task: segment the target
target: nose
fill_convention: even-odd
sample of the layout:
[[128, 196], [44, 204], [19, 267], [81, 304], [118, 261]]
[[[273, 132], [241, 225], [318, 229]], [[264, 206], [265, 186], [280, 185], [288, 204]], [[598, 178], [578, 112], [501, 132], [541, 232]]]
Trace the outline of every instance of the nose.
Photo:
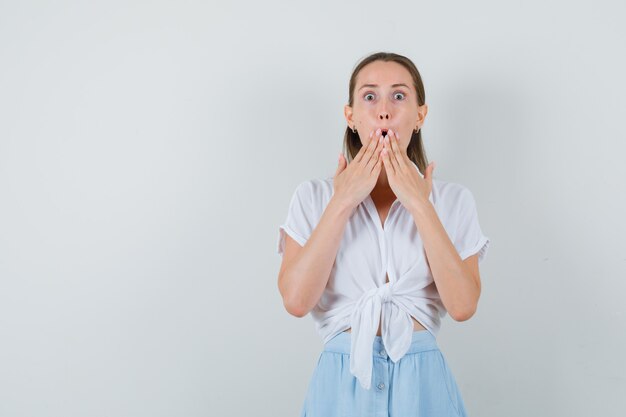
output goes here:
[[384, 99], [382, 102], [381, 107], [378, 112], [378, 116], [379, 120], [386, 120], [390, 119], [390, 115], [386, 108], [387, 107]]

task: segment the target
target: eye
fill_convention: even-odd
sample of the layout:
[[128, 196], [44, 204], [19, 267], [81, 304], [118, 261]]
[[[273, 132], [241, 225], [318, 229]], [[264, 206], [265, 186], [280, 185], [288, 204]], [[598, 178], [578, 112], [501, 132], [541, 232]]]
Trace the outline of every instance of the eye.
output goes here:
[[403, 100], [405, 96], [404, 93], [400, 92], [396, 92], [394, 95], [394, 97], [398, 98], [396, 97], [399, 95], [403, 97], [398, 100]]
[[368, 100], [367, 97], [369, 96], [373, 96], [373, 94], [371, 93], [367, 93], [364, 97], [366, 101], [370, 101], [372, 100]]

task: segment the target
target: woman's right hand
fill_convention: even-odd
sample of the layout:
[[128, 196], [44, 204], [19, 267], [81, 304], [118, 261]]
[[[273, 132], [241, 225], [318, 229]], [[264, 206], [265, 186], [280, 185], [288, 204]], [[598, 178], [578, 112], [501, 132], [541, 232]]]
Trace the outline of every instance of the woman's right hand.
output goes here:
[[384, 147], [381, 133], [372, 131], [370, 134], [370, 139], [367, 145], [363, 145], [352, 161], [348, 164], [343, 155], [340, 156], [337, 170], [333, 179], [333, 197], [338, 199], [353, 208], [363, 201], [371, 192], [376, 183], [382, 168], [382, 159], [380, 153]]

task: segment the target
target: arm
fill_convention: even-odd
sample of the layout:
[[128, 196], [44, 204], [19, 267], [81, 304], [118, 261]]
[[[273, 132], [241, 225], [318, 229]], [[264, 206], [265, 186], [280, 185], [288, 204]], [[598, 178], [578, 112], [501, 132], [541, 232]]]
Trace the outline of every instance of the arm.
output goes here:
[[465, 260], [461, 259], [442, 224], [430, 200], [422, 204], [416, 205], [410, 210], [423, 242], [429, 266], [442, 301], [451, 317], [457, 321], [463, 321], [472, 317], [476, 310], [481, 290], [480, 279], [478, 268], [478, 254], [470, 256]]
[[278, 279], [278, 285], [286, 310], [291, 314], [297, 317], [303, 317], [313, 308], [320, 298], [327, 284], [333, 266], [346, 224], [352, 212], [352, 207], [346, 204], [333, 195], [318, 223], [303, 247], [296, 242], [290, 237], [286, 237], [286, 245]]

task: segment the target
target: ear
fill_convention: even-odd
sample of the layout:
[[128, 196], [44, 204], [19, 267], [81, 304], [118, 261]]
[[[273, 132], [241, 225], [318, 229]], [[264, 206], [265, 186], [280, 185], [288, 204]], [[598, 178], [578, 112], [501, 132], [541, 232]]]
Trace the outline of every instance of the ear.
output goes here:
[[345, 105], [344, 108], [344, 115], [348, 124], [349, 127], [353, 126], [353, 119], [352, 121], [353, 112], [352, 107], [348, 106], [350, 105]]
[[428, 112], [428, 106], [429, 105], [425, 104], [423, 105], [418, 107], [418, 119], [416, 125], [420, 127], [421, 128], [424, 123], [426, 116]]

